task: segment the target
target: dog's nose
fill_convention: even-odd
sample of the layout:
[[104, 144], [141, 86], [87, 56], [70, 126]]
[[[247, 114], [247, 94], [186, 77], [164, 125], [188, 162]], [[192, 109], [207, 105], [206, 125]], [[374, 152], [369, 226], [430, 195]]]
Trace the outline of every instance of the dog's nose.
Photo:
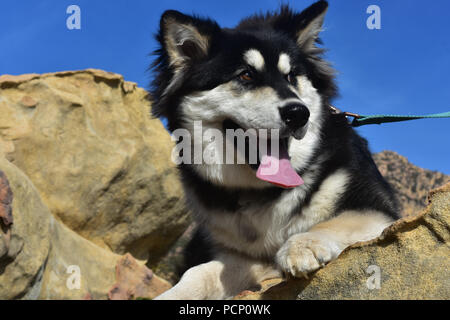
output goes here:
[[294, 132], [307, 124], [310, 114], [309, 110], [305, 105], [298, 103], [295, 104], [290, 104], [279, 109], [281, 118], [286, 124], [289, 128], [291, 130]]

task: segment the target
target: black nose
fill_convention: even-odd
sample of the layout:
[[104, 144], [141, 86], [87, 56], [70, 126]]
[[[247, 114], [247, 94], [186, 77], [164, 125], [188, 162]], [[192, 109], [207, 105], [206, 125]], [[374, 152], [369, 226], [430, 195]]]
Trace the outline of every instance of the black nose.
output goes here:
[[308, 121], [310, 114], [309, 110], [305, 105], [299, 103], [291, 104], [283, 107], [279, 109], [281, 118], [291, 130], [295, 132], [298, 128], [299, 129], [304, 126]]

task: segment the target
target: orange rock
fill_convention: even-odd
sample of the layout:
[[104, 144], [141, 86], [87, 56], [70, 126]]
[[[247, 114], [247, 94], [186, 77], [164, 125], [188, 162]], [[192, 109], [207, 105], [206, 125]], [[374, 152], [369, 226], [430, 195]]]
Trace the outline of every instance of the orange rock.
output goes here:
[[140, 265], [128, 252], [118, 263], [116, 267], [116, 277], [117, 283], [113, 285], [108, 295], [110, 300], [127, 300], [139, 298], [143, 298], [152, 299], [170, 288], [171, 286], [168, 282], [157, 276], [149, 269], [144, 265]]

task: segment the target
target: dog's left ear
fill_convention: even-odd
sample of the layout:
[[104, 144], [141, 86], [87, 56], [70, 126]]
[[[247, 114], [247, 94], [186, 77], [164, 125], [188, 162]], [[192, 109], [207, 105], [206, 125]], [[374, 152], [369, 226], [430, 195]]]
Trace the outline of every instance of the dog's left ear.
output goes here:
[[210, 48], [213, 35], [220, 30], [219, 26], [214, 21], [207, 19], [203, 19], [185, 15], [177, 11], [169, 10], [162, 15], [160, 23], [160, 32], [159, 39], [169, 59], [169, 65], [175, 67], [175, 69], [182, 68], [194, 61], [199, 60], [207, 56]]
[[315, 44], [318, 40], [319, 33], [322, 31], [322, 27], [328, 6], [327, 1], [320, 0], [298, 14], [293, 13], [287, 6], [282, 7], [280, 14], [273, 24], [275, 29], [280, 29], [290, 34], [296, 41], [299, 47], [306, 53], [314, 53], [316, 48]]

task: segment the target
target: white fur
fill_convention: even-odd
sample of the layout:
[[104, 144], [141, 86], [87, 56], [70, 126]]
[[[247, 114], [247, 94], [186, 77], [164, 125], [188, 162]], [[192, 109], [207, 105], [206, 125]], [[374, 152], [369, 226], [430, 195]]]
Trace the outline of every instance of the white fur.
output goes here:
[[[279, 107], [296, 99], [281, 100], [274, 90], [268, 87], [259, 90], [245, 91], [240, 94], [236, 95], [234, 91], [236, 84], [229, 82], [207, 91], [195, 93], [185, 97], [181, 104], [183, 127], [193, 132], [193, 122], [202, 120], [203, 132], [211, 128], [222, 130], [222, 122], [227, 118], [231, 119], [244, 128], [267, 129], [281, 129], [284, 125], [279, 113]], [[298, 88], [293, 88], [302, 102], [307, 106], [310, 112], [310, 119], [307, 132], [302, 140], [291, 139], [289, 150], [292, 165], [295, 169], [300, 170], [308, 165], [315, 149], [319, 145], [321, 121], [321, 98], [317, 91], [305, 77], [298, 77]], [[233, 187], [256, 188], [269, 187], [269, 183], [257, 179], [254, 171], [247, 165], [204, 164], [194, 166], [197, 171], [205, 178], [215, 183]], [[218, 150], [223, 147], [222, 144], [211, 145], [209, 141], [203, 141], [198, 137], [192, 140], [193, 147], [214, 148]]]
[[244, 53], [244, 59], [247, 64], [253, 67], [258, 71], [262, 71], [264, 69], [265, 61], [263, 55], [258, 50], [254, 49], [250, 49]]
[[156, 298], [156, 300], [182, 300], [215, 299], [231, 298], [243, 290], [257, 285], [264, 280], [281, 276], [280, 271], [276, 269], [273, 265], [231, 254], [221, 254], [216, 260], [196, 266], [188, 270], [177, 284], [170, 290]]
[[[287, 240], [293, 234], [306, 231], [316, 224], [326, 220], [334, 212], [337, 199], [345, 192], [348, 176], [344, 170], [338, 170], [323, 181], [319, 189], [312, 198], [308, 206], [303, 207], [300, 212], [292, 214], [294, 209], [303, 203], [307, 191], [314, 181], [314, 177], [308, 175], [304, 176], [305, 184], [285, 193], [275, 201], [262, 207], [255, 203], [236, 212], [229, 214], [208, 210], [197, 206], [196, 210], [200, 213], [202, 219], [210, 230], [213, 237], [216, 241], [223, 243], [256, 258], [274, 255], [277, 251]], [[256, 241], [250, 242], [246, 239], [246, 235], [241, 231], [253, 230], [258, 236]]]
[[[272, 88], [265, 88], [256, 93], [247, 91], [237, 96], [233, 92], [233, 88], [234, 84], [231, 82], [220, 85], [212, 90], [191, 95], [185, 98], [182, 102], [182, 108], [184, 123], [182, 125], [193, 133], [193, 121], [202, 120], [203, 132], [211, 128], [222, 130], [222, 121], [228, 118], [239, 124], [245, 129], [253, 128], [258, 129], [282, 128], [283, 122], [280, 117], [278, 107], [284, 102], [280, 100]], [[255, 172], [247, 165], [211, 164], [195, 165], [195, 168], [203, 177], [218, 184], [223, 184], [236, 187], [266, 187], [270, 185], [256, 178]], [[212, 148], [211, 143], [195, 137], [192, 142], [194, 147], [199, 144], [203, 148]], [[215, 149], [223, 148], [222, 144], [216, 144]]]
[[349, 177], [348, 173], [343, 169], [339, 169], [324, 180], [317, 191], [313, 195], [308, 205], [302, 207], [300, 214], [291, 219], [288, 229], [288, 236], [307, 230], [318, 223], [329, 219], [331, 214], [333, 214], [336, 210], [336, 203], [341, 196], [346, 190]]
[[298, 76], [297, 78], [300, 98], [310, 111], [310, 115], [307, 132], [303, 139], [299, 140], [292, 139], [289, 148], [289, 154], [291, 158], [291, 163], [294, 169], [299, 171], [309, 165], [315, 149], [320, 143], [321, 136], [322, 118], [321, 97], [308, 79], [304, 76]]
[[289, 74], [291, 70], [291, 68], [290, 57], [285, 53], [281, 53], [279, 57], [278, 64], [277, 66], [279, 70], [282, 74]]
[[349, 246], [358, 242], [371, 240], [379, 236], [387, 226], [388, 227], [393, 221], [383, 213], [374, 211], [346, 211], [334, 218], [316, 225], [307, 232], [294, 234], [289, 239], [281, 248], [276, 255], [276, 260], [279, 266], [285, 271], [295, 276], [307, 276], [307, 273], [314, 271], [332, 260], [337, 258], [342, 251]]

